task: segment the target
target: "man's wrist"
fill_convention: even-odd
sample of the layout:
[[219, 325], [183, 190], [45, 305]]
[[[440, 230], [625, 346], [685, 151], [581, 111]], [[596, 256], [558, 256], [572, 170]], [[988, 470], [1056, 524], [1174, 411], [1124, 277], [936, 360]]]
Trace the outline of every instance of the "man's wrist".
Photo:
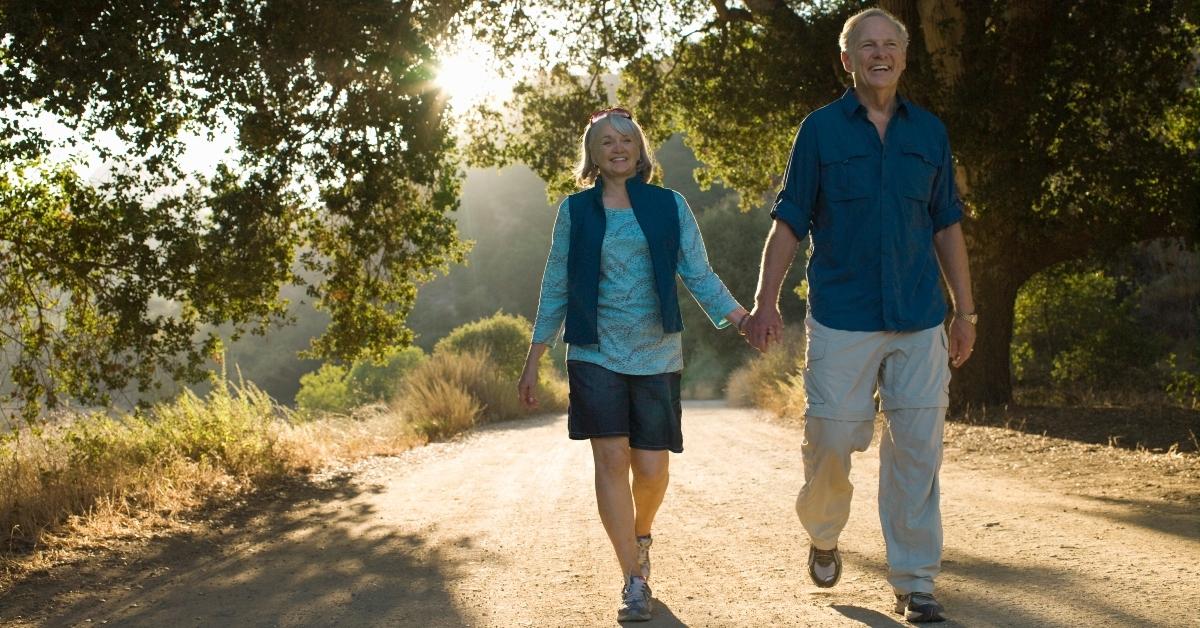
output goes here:
[[978, 313], [975, 311], [968, 313], [956, 309], [954, 312], [954, 317], [962, 320], [974, 326], [977, 325], [978, 317]]

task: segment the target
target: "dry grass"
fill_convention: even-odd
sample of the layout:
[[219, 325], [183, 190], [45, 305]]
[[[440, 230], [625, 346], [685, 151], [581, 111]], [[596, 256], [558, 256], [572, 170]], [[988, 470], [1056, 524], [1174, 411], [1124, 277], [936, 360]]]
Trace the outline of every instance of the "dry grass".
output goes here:
[[282, 449], [298, 466], [302, 460], [305, 467], [316, 469], [338, 461], [351, 461], [378, 455], [395, 455], [423, 443], [422, 439], [411, 433], [403, 417], [384, 404], [372, 404], [358, 408], [351, 416], [328, 414], [311, 421], [277, 425], [277, 437]]
[[[495, 365], [486, 351], [469, 351], [462, 353], [438, 352], [409, 373], [399, 396], [392, 404], [397, 414], [403, 415], [409, 428], [418, 435], [429, 440], [444, 438], [470, 428], [478, 422], [492, 422], [525, 416], [529, 411], [521, 406], [516, 394], [516, 384], [506, 372]], [[539, 384], [538, 396], [540, 403], [539, 411], [560, 411], [566, 407], [567, 397], [566, 383], [551, 369], [543, 369]]]
[[[430, 358], [407, 377], [401, 396], [390, 403], [359, 407], [352, 415], [325, 415], [303, 421], [253, 385], [220, 384], [203, 398], [187, 391], [172, 402], [160, 404], [149, 411], [116, 417], [96, 413], [74, 415], [36, 429], [24, 428], [0, 435], [0, 588], [14, 575], [52, 563], [76, 549], [102, 545], [109, 539], [151, 534], [155, 529], [180, 525], [180, 515], [227, 501], [242, 492], [337, 463], [349, 462], [370, 456], [395, 454], [428, 441], [450, 437], [480, 422], [515, 418], [529, 413], [517, 403], [515, 383], [497, 369], [486, 352], [459, 354], [446, 352]], [[558, 411], [566, 407], [566, 383], [549, 368], [542, 378], [540, 411]]]
[[[2, 550], [11, 558], [48, 545], [59, 547], [72, 538], [96, 539], [170, 520], [178, 513], [297, 469], [297, 458], [281, 454], [273, 427], [282, 410], [255, 387], [219, 386], [203, 400], [190, 392], [149, 412], [116, 418], [100, 414], [80, 414], [53, 425], [11, 431], [0, 444], [0, 525], [5, 532]], [[5, 558], [6, 568], [15, 564]]]
[[756, 407], [768, 410], [780, 416], [801, 416], [804, 406], [804, 397], [802, 375], [804, 348], [804, 334], [786, 334], [783, 342], [774, 346], [766, 352], [756, 356], [731, 374], [726, 386], [726, 400], [732, 407]]
[[410, 414], [408, 426], [419, 434], [431, 440], [442, 439], [467, 430], [474, 426], [483, 409], [482, 404], [469, 392], [456, 382], [422, 379], [407, 385], [404, 400], [404, 411]]

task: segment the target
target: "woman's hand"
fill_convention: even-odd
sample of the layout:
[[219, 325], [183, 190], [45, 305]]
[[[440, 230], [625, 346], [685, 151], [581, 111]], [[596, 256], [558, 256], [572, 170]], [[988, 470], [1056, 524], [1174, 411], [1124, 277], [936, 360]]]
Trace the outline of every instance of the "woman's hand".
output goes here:
[[538, 406], [538, 401], [536, 397], [536, 392], [538, 381], [538, 366], [536, 361], [527, 361], [518, 382], [518, 395], [521, 402], [526, 408], [534, 408]]
[[521, 403], [528, 408], [534, 408], [538, 406], [536, 395], [538, 380], [538, 373], [540, 358], [550, 346], [540, 343], [531, 343], [523, 371], [518, 381], [518, 396]]

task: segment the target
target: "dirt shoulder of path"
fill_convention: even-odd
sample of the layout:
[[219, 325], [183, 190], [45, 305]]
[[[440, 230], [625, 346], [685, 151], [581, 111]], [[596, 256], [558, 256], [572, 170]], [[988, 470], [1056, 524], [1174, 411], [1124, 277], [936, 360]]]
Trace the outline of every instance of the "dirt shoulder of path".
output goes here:
[[[209, 565], [220, 556], [261, 556], [277, 565], [292, 560], [288, 554], [271, 555], [271, 535], [311, 535], [315, 543], [346, 547], [365, 560], [385, 554], [394, 557], [396, 549], [426, 542], [415, 537], [335, 538], [337, 522], [322, 521], [329, 504], [363, 502], [374, 485], [360, 480], [388, 472], [393, 458], [363, 460], [258, 490], [237, 500], [181, 517], [171, 526], [83, 543], [75, 542], [35, 569], [17, 573], [0, 587], [0, 625], [43, 626], [52, 617], [85, 617], [89, 607], [110, 604], [113, 597], [135, 599], [137, 591], [166, 585], [189, 565]], [[1158, 435], [1101, 444], [1104, 417], [1120, 419], [1108, 431], [1127, 430], [1131, 412], [1062, 411], [1089, 428], [1079, 439], [1065, 438], [1059, 409], [1013, 409], [985, 420], [971, 416], [971, 422], [952, 421], [947, 424], [945, 458], [957, 468], [1004, 476], [1055, 494], [1076, 495], [1119, 506], [1128, 506], [1130, 522], [1161, 530], [1164, 520], [1179, 521], [1187, 517], [1163, 517], [1159, 514], [1192, 515], [1200, 508], [1200, 455], [1154, 444], [1173, 437]], [[425, 452], [419, 449], [405, 453], [406, 464], [420, 465]], [[1178, 414], [1185, 430], [1200, 414], [1194, 412]], [[470, 435], [449, 444], [450, 449], [471, 446]], [[1162, 530], [1195, 539], [1198, 530]], [[799, 428], [799, 421], [770, 419], [791, 429]], [[1122, 443], [1153, 443], [1152, 447], [1121, 448]], [[427, 568], [424, 562], [410, 566], [418, 576]], [[440, 445], [438, 455], [445, 455], [446, 445]], [[420, 549], [437, 554], [438, 547]], [[228, 573], [237, 574], [231, 563]]]

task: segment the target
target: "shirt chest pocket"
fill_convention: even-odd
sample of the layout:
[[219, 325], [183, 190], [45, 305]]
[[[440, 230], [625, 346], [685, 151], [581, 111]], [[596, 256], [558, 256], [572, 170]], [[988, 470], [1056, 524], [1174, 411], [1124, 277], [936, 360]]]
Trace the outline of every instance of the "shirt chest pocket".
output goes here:
[[906, 197], [921, 202], [923, 206], [928, 203], [931, 197], [934, 179], [938, 168], [929, 150], [922, 146], [906, 144], [901, 147], [901, 155], [898, 186], [902, 194]]
[[827, 199], [836, 202], [871, 197], [872, 182], [877, 180], [878, 176], [873, 170], [877, 167], [867, 152], [850, 149], [822, 156], [820, 166], [820, 183], [822, 192]]

